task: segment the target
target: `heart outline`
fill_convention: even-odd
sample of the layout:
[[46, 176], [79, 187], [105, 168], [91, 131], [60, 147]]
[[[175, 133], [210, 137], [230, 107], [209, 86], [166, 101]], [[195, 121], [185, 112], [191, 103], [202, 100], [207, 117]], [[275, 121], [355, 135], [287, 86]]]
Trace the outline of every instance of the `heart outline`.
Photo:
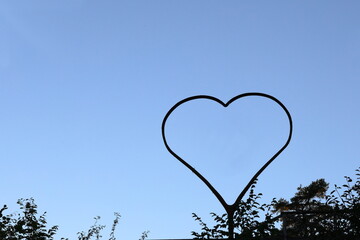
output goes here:
[[[230, 225], [233, 225], [233, 215], [235, 211], [236, 207], [240, 202], [246, 193], [254, 182], [259, 176], [278, 156], [283, 150], [287, 147], [291, 140], [293, 129], [292, 117], [291, 117], [290, 113], [283, 103], [276, 98], [270, 95], [264, 93], [254, 92], [249, 92], [238, 95], [232, 98], [227, 102], [225, 103], [219, 99], [212, 96], [204, 95], [198, 95], [186, 98], [182, 100], [177, 103], [168, 111], [163, 120], [161, 130], [162, 128], [162, 137], [166, 148], [170, 153], [172, 155], [195, 174], [199, 178], [200, 178], [216, 197], [222, 205], [226, 211], [228, 215], [230, 221], [229, 228], [229, 236], [232, 240], [233, 228], [232, 231]], [[289, 134], [287, 139], [284, 145], [257, 171], [245, 187], [240, 193], [234, 203], [230, 205], [226, 202], [219, 192], [215, 189], [207, 179], [188, 163], [178, 155], [174, 152], [168, 144], [166, 138], [165, 130], [166, 122], [168, 118], [175, 109], [181, 105], [187, 102], [199, 99], [205, 99], [214, 101], [220, 104], [225, 108], [235, 101], [242, 98], [248, 97], [251, 96], [256, 96], [266, 98], [271, 100], [277, 103], [285, 112], [288, 118], [289, 122]]]

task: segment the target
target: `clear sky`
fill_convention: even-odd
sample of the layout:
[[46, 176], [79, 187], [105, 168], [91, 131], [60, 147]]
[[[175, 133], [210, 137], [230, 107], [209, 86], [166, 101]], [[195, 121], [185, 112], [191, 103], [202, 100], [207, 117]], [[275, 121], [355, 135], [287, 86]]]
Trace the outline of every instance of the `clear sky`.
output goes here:
[[[201, 94], [212, 95], [224, 101], [244, 92], [263, 92], [273, 95], [284, 103], [292, 114], [294, 125], [293, 139], [289, 146], [259, 178], [258, 191], [264, 193], [264, 202], [269, 202], [272, 197], [291, 197], [298, 186], [322, 177], [331, 183], [343, 183], [343, 175], [352, 175], [359, 164], [360, 104], [360, 1], [224, 1], [202, 0], [194, 1], [154, 0], [150, 1], [40, 0], [23, 1], [2, 0], [0, 6], [0, 204], [8, 204], [13, 211], [19, 198], [34, 197], [41, 211], [48, 211], [49, 224], [60, 224], [59, 236], [75, 239], [76, 232], [88, 229], [96, 215], [102, 216], [101, 222], [110, 226], [115, 210], [122, 215], [118, 230], [119, 239], [138, 239], [142, 231], [151, 230], [150, 238], [190, 238], [190, 231], [200, 229], [190, 216], [193, 211], [207, 219], [210, 211], [223, 213], [222, 207], [205, 185], [166, 151], [161, 138], [161, 122], [167, 111], [177, 102], [186, 97]], [[265, 99], [248, 98], [236, 103], [225, 111], [214, 103], [203, 101], [185, 105], [170, 118], [167, 128], [170, 144], [214, 184], [228, 201], [232, 202], [254, 172], [285, 140], [288, 128], [284, 113], [276, 105]]]

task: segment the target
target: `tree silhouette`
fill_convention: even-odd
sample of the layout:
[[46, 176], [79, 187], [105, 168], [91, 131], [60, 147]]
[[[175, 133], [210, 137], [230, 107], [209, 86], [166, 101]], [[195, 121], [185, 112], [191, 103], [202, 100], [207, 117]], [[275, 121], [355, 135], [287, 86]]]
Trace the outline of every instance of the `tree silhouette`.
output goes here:
[[[256, 194], [255, 192], [256, 180], [255, 183], [251, 186], [247, 200], [242, 200], [236, 209], [234, 216], [234, 227], [235, 239], [263, 239], [272, 236], [279, 235], [279, 230], [275, 226], [275, 220], [273, 220], [273, 213], [270, 204], [261, 204], [257, 201], [262, 197], [261, 193]], [[216, 223], [212, 228], [205, 224], [200, 217], [193, 213], [193, 218], [200, 224], [202, 232], [198, 233], [194, 231], [191, 232], [195, 239], [224, 239], [228, 237], [228, 218], [227, 214], [218, 215], [218, 214], [212, 212], [211, 215]], [[266, 220], [260, 221], [262, 213], [265, 219]]]
[[37, 218], [37, 206], [34, 202], [34, 199], [30, 198], [31, 199], [19, 199], [17, 203], [20, 205], [20, 209], [22, 209], [22, 214], [15, 214], [3, 215], [3, 213], [7, 208], [6, 204], [0, 211], [0, 239], [5, 240], [18, 240], [22, 239], [41, 240], [53, 240], [57, 230], [58, 230], [58, 226], [54, 226], [49, 228], [46, 227], [47, 222], [46, 219], [46, 212], [41, 215]]
[[[58, 230], [58, 226], [47, 227], [46, 212], [39, 216], [38, 215], [37, 206], [35, 203], [33, 197], [28, 199], [19, 199], [17, 203], [22, 211], [21, 213], [3, 214], [8, 208], [5, 204], [0, 210], [0, 240], [53, 240]], [[97, 240], [102, 239], [102, 231], [106, 226], [98, 223], [100, 216], [95, 217], [95, 223], [86, 231], [78, 232], [77, 240], [91, 240], [95, 239]], [[114, 213], [115, 217], [111, 229], [109, 240], [116, 240], [115, 231], [121, 217], [119, 213]], [[141, 234], [140, 240], [144, 240], [147, 238], [149, 231], [146, 231]], [[61, 240], [68, 240], [68, 238], [61, 238]]]
[[[235, 219], [234, 223], [236, 231], [235, 238], [244, 240], [251, 239], [286, 239], [293, 239], [322, 240], [329, 239], [338, 240], [352, 239], [360, 240], [360, 167], [356, 171], [356, 181], [354, 182], [352, 178], [345, 176], [346, 183], [341, 186], [335, 185], [335, 189], [328, 194], [326, 193], [330, 185], [323, 179], [319, 179], [310, 183], [308, 186], [299, 186], [294, 196], [289, 201], [283, 198], [275, 199], [269, 204], [261, 204], [258, 202], [261, 197], [261, 193], [257, 194], [254, 191], [256, 183], [251, 186], [249, 197], [246, 201], [241, 201], [235, 213]], [[201, 232], [191, 232], [195, 239], [225, 239], [228, 235], [227, 228], [228, 222], [227, 214], [219, 215], [211, 213], [215, 223], [214, 227], [209, 227], [200, 217], [193, 213], [193, 218], [201, 225]], [[282, 223], [280, 229], [276, 223], [277, 221]]]

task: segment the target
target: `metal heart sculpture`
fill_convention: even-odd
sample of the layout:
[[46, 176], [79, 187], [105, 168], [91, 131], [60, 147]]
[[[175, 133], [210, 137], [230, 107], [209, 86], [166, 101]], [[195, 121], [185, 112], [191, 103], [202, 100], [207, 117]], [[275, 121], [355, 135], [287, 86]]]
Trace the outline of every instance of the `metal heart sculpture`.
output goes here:
[[[233, 222], [233, 217], [237, 206], [251, 186], [258, 177], [273, 160], [287, 147], [290, 142], [292, 135], [293, 127], [291, 115], [287, 109], [279, 100], [272, 96], [267, 94], [254, 92], [246, 93], [234, 97], [225, 103], [217, 98], [210, 96], [204, 95], [200, 95], [189, 97], [180, 101], [173, 106], [167, 113], [164, 118], [162, 124], [162, 137], [167, 150], [177, 159], [189, 169], [198, 177], [199, 177], [212, 192], [216, 197], [222, 205], [226, 211], [228, 215], [229, 223], [229, 239], [233, 239], [233, 233], [234, 229]], [[278, 104], [285, 112], [288, 118], [289, 124], [289, 134], [287, 140], [283, 146], [260, 168], [251, 179], [244, 189], [242, 190], [233, 204], [229, 205], [214, 187], [210, 183], [206, 178], [202, 176], [199, 172], [183, 159], [178, 155], [174, 152], [168, 144], [166, 139], [165, 128], [167, 120], [171, 114], [176, 108], [185, 103], [191, 101], [199, 99], [205, 99], [217, 102], [225, 108], [235, 101], [250, 96], [256, 96], [266, 98], [271, 100]]]

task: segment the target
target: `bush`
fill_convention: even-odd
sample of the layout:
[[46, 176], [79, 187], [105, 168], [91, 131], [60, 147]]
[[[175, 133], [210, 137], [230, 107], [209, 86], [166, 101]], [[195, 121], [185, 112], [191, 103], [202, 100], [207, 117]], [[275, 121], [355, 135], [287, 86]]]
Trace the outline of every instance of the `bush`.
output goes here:
[[[22, 211], [21, 213], [16, 213], [4, 215], [4, 211], [9, 208], [5, 205], [0, 210], [0, 240], [53, 240], [58, 230], [58, 226], [47, 227], [46, 212], [39, 216], [38, 217], [37, 206], [32, 198], [27, 199], [19, 199], [17, 203]], [[78, 240], [89, 240], [94, 239], [98, 240], [102, 238], [101, 232], [105, 227], [105, 225], [101, 225], [97, 222], [100, 218], [99, 216], [95, 218], [95, 223], [86, 231], [78, 232]], [[116, 240], [115, 231], [121, 216], [119, 213], [115, 213], [115, 218], [113, 222], [109, 238], [109, 240]], [[139, 240], [144, 240], [147, 238], [149, 231], [144, 231]], [[61, 238], [61, 240], [69, 240], [66, 238]]]

